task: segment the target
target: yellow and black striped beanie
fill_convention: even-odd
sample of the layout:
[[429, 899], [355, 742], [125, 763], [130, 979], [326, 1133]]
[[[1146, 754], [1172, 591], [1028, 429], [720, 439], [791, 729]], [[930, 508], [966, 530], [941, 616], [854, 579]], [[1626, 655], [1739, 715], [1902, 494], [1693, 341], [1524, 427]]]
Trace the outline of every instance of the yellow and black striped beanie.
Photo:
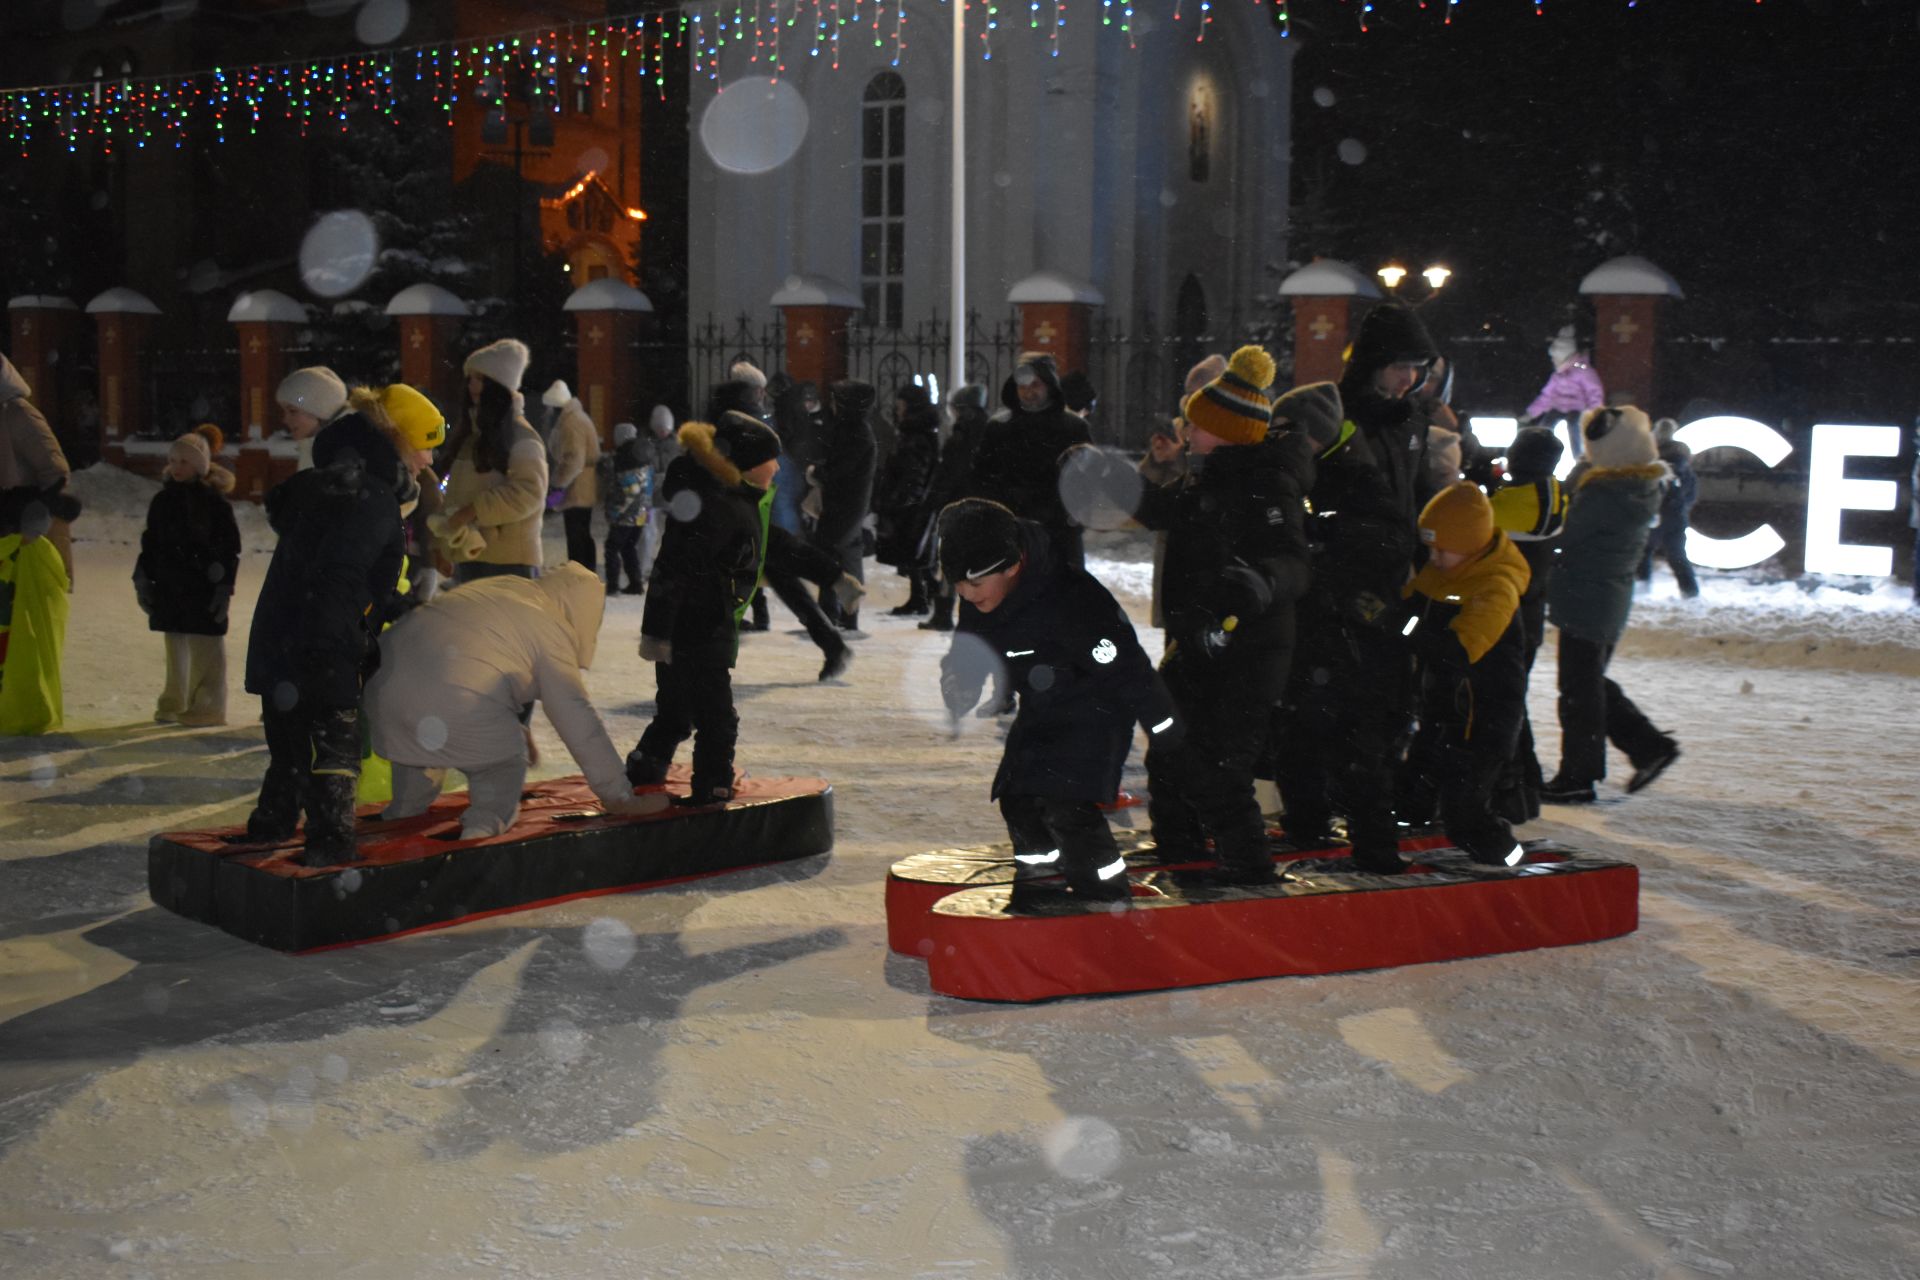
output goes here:
[[1182, 410], [1188, 423], [1230, 444], [1253, 444], [1265, 439], [1271, 419], [1272, 403], [1269, 393], [1276, 372], [1273, 360], [1262, 347], [1251, 345], [1238, 348], [1229, 359], [1226, 371], [1187, 398]]

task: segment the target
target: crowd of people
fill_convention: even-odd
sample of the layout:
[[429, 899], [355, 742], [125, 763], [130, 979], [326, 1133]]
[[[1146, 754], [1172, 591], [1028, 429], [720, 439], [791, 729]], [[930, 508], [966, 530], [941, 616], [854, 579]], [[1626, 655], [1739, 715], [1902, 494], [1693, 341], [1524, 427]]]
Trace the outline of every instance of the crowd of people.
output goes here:
[[[1253, 346], [1202, 360], [1140, 461], [1092, 446], [1087, 396], [1047, 353], [1022, 353], [1002, 387], [958, 386], [940, 407], [917, 380], [888, 390], [849, 378], [821, 388], [738, 362], [695, 419], [677, 426], [667, 408], [613, 427], [607, 445], [565, 381], [546, 388], [536, 429], [521, 388], [533, 354], [513, 338], [480, 347], [465, 360], [466, 401], [451, 418], [409, 386], [351, 387], [327, 368], [296, 369], [276, 389], [284, 426], [311, 460], [265, 499], [277, 542], [252, 616], [244, 688], [260, 699], [270, 761], [241, 842], [287, 842], [304, 823], [303, 862], [334, 866], [354, 858], [354, 806], [370, 798], [361, 765], [378, 760], [387, 818], [418, 815], [457, 768], [470, 782], [463, 832], [478, 839], [510, 828], [533, 750], [529, 714], [541, 702], [601, 802], [615, 812], [655, 809], [679, 745], [693, 739], [690, 805], [724, 804], [733, 795], [738, 728], [730, 678], [744, 633], [767, 628], [769, 593], [795, 615], [822, 653], [821, 681], [845, 675], [856, 651], [869, 557], [901, 574], [908, 596], [892, 613], [953, 634], [940, 689], [952, 716], [1013, 716], [994, 788], [1022, 866], [1057, 870], [1075, 895], [1116, 902], [1127, 892], [1102, 807], [1113, 802], [1137, 724], [1148, 732], [1149, 821], [1164, 861], [1210, 863], [1225, 884], [1274, 880], [1257, 780], [1271, 779], [1297, 846], [1345, 838], [1359, 869], [1396, 874], [1404, 828], [1435, 821], [1477, 861], [1516, 861], [1512, 828], [1549, 804], [1593, 801], [1611, 741], [1631, 762], [1628, 791], [1648, 785], [1679, 753], [1607, 674], [1633, 595], [1657, 551], [1688, 592], [1697, 591], [1681, 540], [1694, 488], [1684, 449], [1635, 406], [1582, 403], [1573, 475], [1556, 480], [1563, 445], [1542, 423], [1525, 425], [1502, 459], [1481, 448], [1450, 410], [1451, 371], [1415, 311], [1387, 302], [1365, 316], [1339, 381], [1279, 389], [1269, 353]], [[241, 550], [218, 429], [203, 425], [173, 441], [134, 572], [137, 599], [167, 643], [157, 720], [197, 726], [226, 722], [224, 641]], [[1118, 603], [1086, 570], [1080, 510], [1063, 496], [1066, 476], [1156, 538], [1152, 622], [1166, 633], [1156, 670]], [[622, 760], [581, 682], [612, 592], [644, 596], [638, 653], [655, 667], [655, 716]], [[1550, 777], [1540, 768], [1525, 693], [1548, 622], [1558, 628], [1561, 757]], [[5, 490], [32, 497], [41, 571], [62, 563], [54, 535], [64, 477], [32, 474]], [[1590, 368], [1558, 338], [1543, 416], [1596, 397]], [[543, 567], [542, 519], [558, 510], [568, 563]], [[874, 426], [892, 428], [883, 462]]]

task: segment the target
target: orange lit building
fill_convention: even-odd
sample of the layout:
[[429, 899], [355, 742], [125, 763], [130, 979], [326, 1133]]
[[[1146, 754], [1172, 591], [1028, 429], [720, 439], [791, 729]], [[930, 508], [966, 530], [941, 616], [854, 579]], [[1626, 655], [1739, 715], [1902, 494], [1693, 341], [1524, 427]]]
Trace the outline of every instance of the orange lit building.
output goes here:
[[564, 32], [570, 23], [578, 39], [563, 40], [545, 81], [499, 84], [495, 100], [465, 98], [455, 110], [452, 127], [454, 183], [463, 183], [483, 165], [502, 165], [542, 192], [538, 207], [542, 249], [562, 256], [574, 285], [609, 277], [636, 284], [643, 221], [640, 163], [641, 85], [585, 36], [588, 25], [605, 16], [605, 0], [552, 0], [538, 7], [485, 0], [465, 0], [457, 5], [453, 35], [477, 40], [547, 22]]

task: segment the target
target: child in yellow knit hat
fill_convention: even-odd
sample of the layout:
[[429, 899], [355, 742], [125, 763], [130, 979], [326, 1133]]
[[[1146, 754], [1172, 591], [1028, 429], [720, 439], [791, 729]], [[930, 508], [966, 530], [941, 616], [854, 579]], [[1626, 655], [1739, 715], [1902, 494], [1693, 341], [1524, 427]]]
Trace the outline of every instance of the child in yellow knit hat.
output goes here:
[[1429, 561], [1402, 591], [1417, 607], [1409, 632], [1419, 666], [1418, 711], [1420, 729], [1409, 752], [1396, 809], [1402, 821], [1416, 821], [1437, 806], [1447, 836], [1479, 863], [1517, 865], [1521, 854], [1507, 822], [1493, 811], [1493, 792], [1513, 752], [1520, 728], [1526, 691], [1525, 628], [1518, 607], [1531, 575], [1525, 560], [1505, 533], [1496, 528], [1490, 503], [1477, 486], [1463, 480], [1441, 491], [1424, 507], [1417, 524]]

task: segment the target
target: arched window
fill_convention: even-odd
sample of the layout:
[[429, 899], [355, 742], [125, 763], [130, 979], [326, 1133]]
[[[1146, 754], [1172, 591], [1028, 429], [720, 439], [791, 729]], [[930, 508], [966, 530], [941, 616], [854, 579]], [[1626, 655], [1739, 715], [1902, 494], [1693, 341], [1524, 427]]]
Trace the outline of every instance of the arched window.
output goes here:
[[899, 75], [888, 70], [873, 77], [864, 90], [862, 112], [861, 217], [861, 279], [863, 304], [868, 323], [880, 328], [900, 329], [904, 311], [904, 199], [905, 83]]

